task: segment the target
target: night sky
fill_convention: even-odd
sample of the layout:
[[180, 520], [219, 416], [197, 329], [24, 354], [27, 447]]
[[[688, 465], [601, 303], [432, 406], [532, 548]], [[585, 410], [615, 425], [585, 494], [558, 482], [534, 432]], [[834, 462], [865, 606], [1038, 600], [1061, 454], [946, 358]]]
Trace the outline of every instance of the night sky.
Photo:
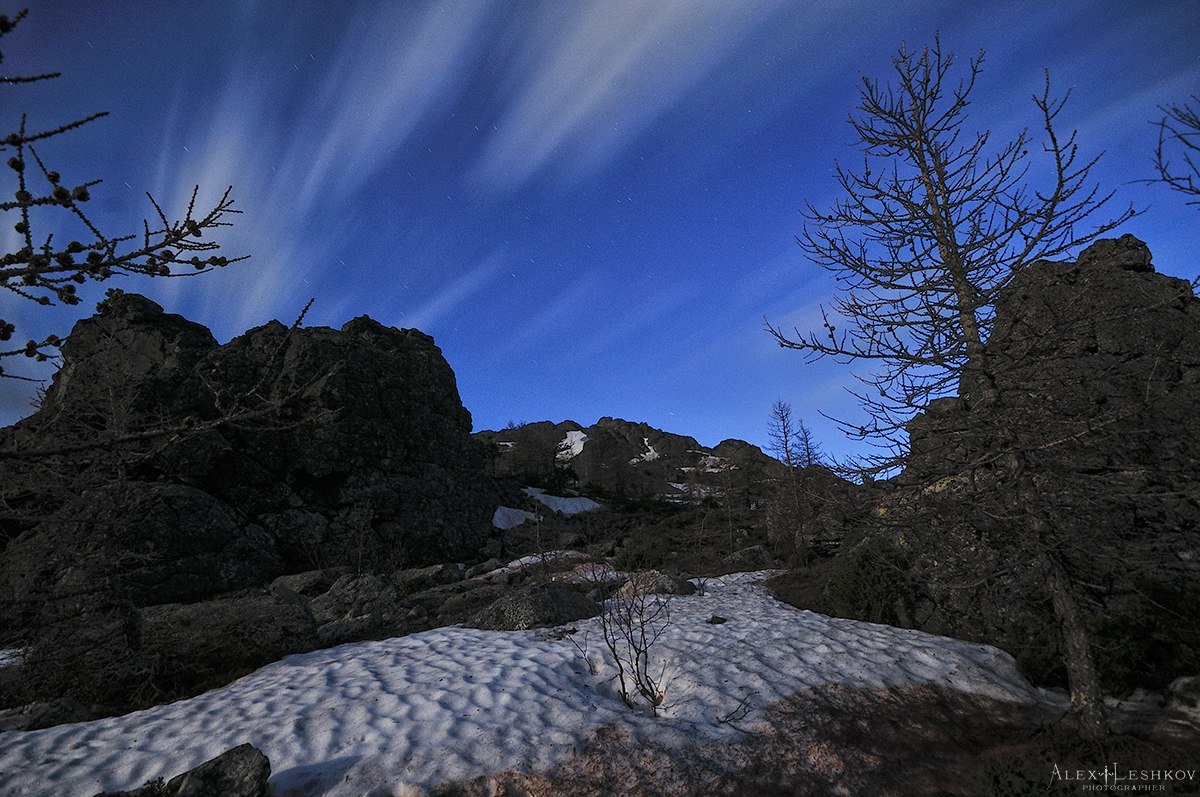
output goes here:
[[[1073, 91], [1061, 128], [1077, 128], [1084, 154], [1107, 151], [1094, 175], [1122, 201], [1150, 209], [1123, 229], [1149, 242], [1159, 271], [1189, 278], [1200, 272], [1200, 214], [1164, 189], [1135, 182], [1150, 176], [1158, 106], [1200, 93], [1200, 2], [668, 2], [664, 0], [589, 2], [36, 2], [20, 30], [3, 40], [6, 72], [63, 71], [59, 81], [2, 90], [0, 114], [7, 131], [22, 110], [41, 129], [102, 109], [113, 115], [41, 148], [70, 184], [102, 176], [92, 204], [109, 231], [140, 229], [149, 189], [177, 214], [194, 183], [210, 198], [232, 183], [242, 215], [224, 238], [226, 254], [252, 257], [225, 271], [179, 280], [126, 279], [114, 283], [211, 327], [221, 341], [276, 317], [289, 323], [313, 296], [308, 324], [339, 326], [358, 314], [431, 333], [446, 354], [477, 429], [542, 419], [592, 422], [606, 414], [641, 421], [712, 444], [730, 436], [764, 444], [771, 400], [788, 400], [834, 453], [851, 450], [819, 412], [854, 417], [850, 370], [780, 349], [762, 329], [763, 319], [807, 330], [833, 289], [829, 275], [807, 264], [794, 241], [806, 200], [825, 207], [834, 196], [833, 161], [855, 162], [847, 116], [856, 102], [859, 73], [883, 78], [900, 43], [921, 47], [940, 31], [943, 45], [964, 59], [982, 48], [987, 55], [970, 122], [1003, 135], [1039, 122], [1029, 99], [1048, 67], [1055, 89]], [[39, 331], [63, 331], [78, 314], [48, 314], [5, 297], [2, 316], [18, 321], [21, 340]], [[2, 380], [4, 422], [28, 413], [29, 386]], [[14, 234], [6, 218], [0, 241], [10, 252]], [[90, 309], [101, 292], [92, 288], [80, 309]]]

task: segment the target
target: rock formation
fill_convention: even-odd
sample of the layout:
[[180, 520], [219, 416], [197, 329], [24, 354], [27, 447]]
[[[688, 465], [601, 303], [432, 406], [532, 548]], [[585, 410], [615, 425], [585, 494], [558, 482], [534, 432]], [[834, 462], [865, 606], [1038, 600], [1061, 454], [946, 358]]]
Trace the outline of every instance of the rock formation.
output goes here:
[[[906, 498], [880, 508], [900, 532], [929, 528], [925, 545], [933, 545], [922, 578], [951, 584], [956, 562], [973, 569], [1003, 573], [1024, 562], [1008, 579], [1009, 597], [984, 601], [969, 621], [949, 619], [936, 630], [998, 642], [1026, 659], [1030, 669], [1055, 666], [1053, 629], [1046, 630], [1045, 604], [1036, 605], [1045, 583], [1036, 561], [1047, 549], [1068, 564], [1089, 614], [1103, 675], [1111, 689], [1140, 684], [1160, 686], [1200, 664], [1200, 611], [1200, 422], [1200, 303], [1187, 282], [1155, 273], [1147, 245], [1129, 235], [1092, 244], [1073, 262], [1039, 262], [1018, 273], [996, 304], [994, 327], [986, 346], [986, 365], [995, 391], [938, 400], [910, 424], [911, 458], [893, 493]], [[942, 608], [959, 608], [970, 591], [954, 590], [941, 595]]]
[[263, 586], [281, 574], [342, 565], [363, 569], [427, 564], [472, 556], [486, 539], [498, 497], [478, 443], [470, 438], [470, 415], [460, 402], [453, 373], [432, 339], [418, 331], [391, 329], [363, 316], [341, 328], [289, 329], [275, 321], [219, 346], [207, 330], [137, 295], [114, 293], [95, 316], [79, 322], [63, 344], [61, 368], [35, 414], [0, 433], [0, 451], [63, 450], [62, 456], [20, 457], [0, 460], [0, 492], [10, 511], [0, 527], [0, 625], [34, 623], [50, 597], [84, 596], [104, 586], [141, 606], [190, 602], [232, 590]]

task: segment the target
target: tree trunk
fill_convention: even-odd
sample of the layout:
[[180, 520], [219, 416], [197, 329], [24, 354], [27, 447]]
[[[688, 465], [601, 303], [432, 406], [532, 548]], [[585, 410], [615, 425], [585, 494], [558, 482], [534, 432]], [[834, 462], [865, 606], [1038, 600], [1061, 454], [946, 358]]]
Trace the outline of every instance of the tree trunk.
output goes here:
[[1089, 739], [1098, 739], [1107, 735], [1108, 727], [1103, 711], [1102, 691], [1091, 650], [1089, 631], [1076, 597], [1073, 585], [1060, 560], [1052, 554], [1044, 554], [1042, 558], [1046, 569], [1054, 613], [1059, 626], [1063, 647], [1063, 655], [1067, 669], [1072, 708], [1080, 723], [1082, 734]]

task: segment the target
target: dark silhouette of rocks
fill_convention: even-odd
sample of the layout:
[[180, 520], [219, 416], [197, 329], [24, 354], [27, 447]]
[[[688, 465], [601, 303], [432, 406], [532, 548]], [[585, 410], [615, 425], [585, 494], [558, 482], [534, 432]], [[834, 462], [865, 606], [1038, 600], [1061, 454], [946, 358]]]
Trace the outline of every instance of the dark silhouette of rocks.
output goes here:
[[[437, 563], [474, 560], [492, 535], [491, 519], [500, 496], [459, 398], [454, 374], [431, 338], [417, 331], [390, 329], [362, 316], [339, 329], [290, 329], [274, 321], [220, 346], [207, 330], [139, 296], [116, 293], [103, 303], [97, 315], [79, 322], [63, 345], [63, 364], [35, 414], [0, 433], [0, 495], [8, 510], [0, 525], [0, 641], [29, 648], [24, 684], [0, 689], [4, 704], [70, 696], [106, 714], [215, 686], [283, 656], [327, 644], [410, 632], [438, 624], [439, 600], [409, 606], [400, 599], [462, 578]], [[357, 593], [338, 615], [316, 619], [309, 606], [351, 576], [361, 589], [376, 572], [393, 588], [379, 607]], [[463, 617], [484, 603], [466, 601]]]
[[[167, 313], [144, 297], [122, 294], [109, 299], [97, 315], [79, 322], [63, 345], [63, 363], [37, 413], [0, 433], [0, 450], [69, 448], [138, 430], [185, 429], [133, 445], [111, 446], [33, 462], [12, 458], [1, 463], [3, 496], [13, 510], [0, 535], [0, 582], [12, 588], [0, 597], [0, 615], [23, 625], [46, 596], [113, 582], [138, 605], [193, 601], [232, 590], [265, 585], [281, 574], [331, 566], [418, 565], [470, 557], [485, 543], [498, 498], [477, 443], [470, 438], [470, 416], [459, 400], [454, 374], [431, 339], [418, 331], [391, 329], [362, 316], [341, 328], [289, 329], [274, 321], [220, 346], [204, 327]], [[250, 417], [227, 424], [207, 425], [223, 413]]]
[[[1096, 242], [1072, 262], [1038, 262], [1016, 276], [997, 302], [994, 329], [985, 347], [996, 399], [969, 393], [936, 401], [909, 425], [912, 452], [907, 469], [895, 482], [906, 499], [885, 504], [887, 522], [895, 528], [927, 528], [928, 560], [919, 578], [933, 586], [935, 606], [924, 623], [931, 630], [993, 642], [1014, 652], [1035, 680], [1056, 668], [1053, 627], [1036, 599], [1045, 585], [1035, 556], [1049, 549], [1069, 566], [1089, 618], [1097, 663], [1106, 688], [1120, 692], [1139, 685], [1157, 688], [1200, 667], [1200, 588], [1200, 422], [1200, 303], [1188, 282], [1156, 273], [1146, 244], [1128, 235]], [[1049, 533], [1039, 540], [1022, 527], [1026, 517], [1038, 516]], [[1021, 564], [1011, 576], [984, 587], [977, 572], [1006, 573]], [[938, 585], [956, 581], [978, 585], [972, 589], [943, 591]], [[956, 562], [966, 564], [973, 577], [955, 579]], [[916, 615], [925, 615], [930, 606], [916, 606]]]

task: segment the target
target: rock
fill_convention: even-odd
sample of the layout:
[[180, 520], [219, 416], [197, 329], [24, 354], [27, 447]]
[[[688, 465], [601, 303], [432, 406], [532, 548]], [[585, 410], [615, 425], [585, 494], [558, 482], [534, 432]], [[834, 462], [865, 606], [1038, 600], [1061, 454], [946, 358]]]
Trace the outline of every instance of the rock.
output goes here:
[[310, 614], [301, 607], [266, 592], [183, 605], [177, 604], [148, 607], [141, 611], [142, 653], [158, 658], [159, 678], [164, 686], [189, 691], [221, 684], [289, 654], [312, 650], [318, 647], [317, 625]]
[[631, 574], [630, 578], [616, 591], [614, 597], [621, 599], [627, 599], [646, 594], [692, 595], [696, 592], [696, 587], [686, 579], [673, 575], [652, 570]]
[[0, 581], [12, 587], [0, 600], [0, 617], [7, 607], [20, 627], [35, 623], [33, 612], [47, 602], [104, 588], [127, 595], [138, 605], [192, 601], [219, 593], [265, 584], [282, 570], [282, 563], [270, 538], [260, 528], [244, 523], [231, 508], [196, 487], [179, 484], [119, 482], [85, 492], [60, 508], [55, 523], [48, 523], [17, 538], [0, 556]]
[[566, 586], [556, 582], [531, 584], [503, 597], [477, 614], [467, 623], [470, 627], [492, 630], [525, 630], [534, 628], [555, 626], [600, 615], [603, 610], [601, 605]]
[[484, 575], [504, 566], [504, 562], [496, 558], [491, 558], [468, 569], [465, 574], [467, 578], [474, 578]]
[[[63, 362], [38, 412], [0, 433], [0, 447], [34, 448], [83, 445], [124, 429], [203, 426], [229, 408], [263, 415], [123, 447], [102, 446], [55, 462], [53, 468], [9, 459], [0, 464], [0, 498], [8, 510], [0, 525], [0, 582], [16, 586], [0, 595], [0, 633], [33, 628], [37, 605], [50, 595], [103, 588], [142, 605], [199, 601], [227, 591], [265, 586], [277, 577], [341, 565], [379, 571], [471, 558], [490, 541], [492, 515], [500, 494], [485, 469], [482, 446], [470, 437], [471, 421], [459, 398], [454, 374], [431, 338], [417, 331], [388, 328], [363, 316], [341, 327], [289, 329], [275, 321], [219, 346], [208, 331], [137, 295], [119, 294], [106, 301], [98, 315], [79, 321], [62, 346]], [[304, 598], [322, 586], [322, 578], [284, 586]], [[288, 398], [282, 409], [261, 402], [269, 396]]]
[[1143, 272], [1154, 272], [1151, 253], [1147, 245], [1132, 235], [1127, 234], [1115, 239], [1100, 239], [1083, 250], [1077, 260], [1077, 266], [1082, 269], [1097, 264], [1103, 268], [1112, 268]]
[[397, 572], [391, 579], [403, 595], [427, 589], [432, 587], [464, 580], [465, 576], [464, 568], [460, 565], [454, 564], [440, 564], [422, 568], [407, 569]]
[[716, 625], [728, 623], [728, 619], [715, 614], [711, 615], [706, 621], [706, 623]]
[[187, 772], [173, 778], [163, 786], [161, 782], [130, 791], [102, 793], [96, 797], [268, 797], [269, 792], [268, 783], [271, 771], [270, 763], [265, 755], [251, 744], [245, 743]]
[[81, 704], [69, 698], [61, 698], [47, 703], [32, 703], [16, 708], [0, 711], [0, 732], [11, 731], [33, 731], [70, 723], [83, 722], [93, 719], [92, 714]]
[[271, 582], [271, 588], [273, 592], [285, 590], [293, 594], [308, 598], [316, 597], [328, 591], [339, 578], [347, 574], [349, 568], [326, 568], [324, 569], [307, 571], [300, 573], [281, 576]]
[[309, 609], [318, 624], [323, 625], [332, 621], [372, 614], [391, 615], [395, 613], [398, 593], [395, 585], [385, 576], [370, 574], [355, 575], [348, 574], [338, 578], [330, 589], [310, 602]]
[[763, 545], [754, 545], [734, 552], [724, 557], [723, 562], [724, 566], [738, 570], [754, 570], [768, 568], [774, 564], [774, 558]]
[[247, 742], [188, 772], [171, 779], [167, 784], [167, 794], [173, 797], [267, 797], [271, 769], [267, 756]]
[[[1200, 423], [1200, 303], [1188, 282], [1155, 273], [1147, 246], [1131, 236], [1093, 242], [1074, 262], [1036, 262], [1018, 273], [996, 300], [993, 329], [984, 350], [995, 391], [963, 384], [958, 396], [937, 401], [908, 425], [911, 452], [906, 468], [876, 509], [894, 530], [909, 527], [934, 551], [923, 563], [923, 587], [933, 591], [959, 567], [1003, 569], [1013, 549], [1008, 512], [1030, 517], [1029, 499], [1012, 493], [1015, 473], [1037, 490], [1036, 513], [1052, 532], [1056, 551], [1083, 579], [1096, 663], [1106, 690], [1120, 694], [1137, 686], [1158, 690], [1176, 676], [1195, 673], [1200, 633], [1195, 590], [1200, 568], [1192, 553], [1200, 547]], [[1049, 623], [1043, 571], [1031, 568], [1008, 578], [1010, 599], [996, 597], [972, 606], [969, 591], [947, 588], [932, 596], [927, 630], [991, 643], [1015, 651], [1027, 673], [1054, 667], [1057, 630]], [[981, 538], [989, 542], [964, 562]]]

